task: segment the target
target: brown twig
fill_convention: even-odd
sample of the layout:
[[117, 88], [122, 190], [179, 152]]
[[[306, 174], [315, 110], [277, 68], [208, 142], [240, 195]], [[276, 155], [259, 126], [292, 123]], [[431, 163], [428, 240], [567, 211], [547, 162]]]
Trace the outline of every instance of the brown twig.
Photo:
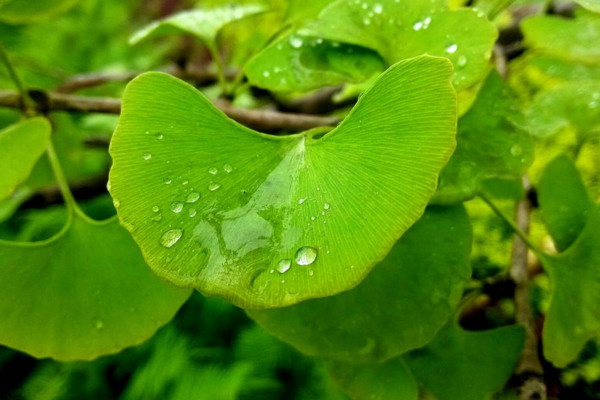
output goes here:
[[[519, 237], [515, 235], [511, 260], [510, 275], [515, 283], [515, 295], [514, 293], [516, 321], [526, 328], [526, 340], [516, 372], [524, 379], [520, 389], [520, 400], [543, 400], [547, 399], [546, 388], [543, 377], [543, 369], [538, 352], [538, 340], [536, 323], [531, 304], [529, 282], [528, 259], [529, 250], [527, 244]], [[517, 203], [516, 210], [516, 225], [523, 232], [528, 233], [530, 225], [530, 217], [532, 206], [530, 199], [526, 197]], [[526, 191], [530, 191], [530, 184], [526, 175], [523, 180]]]
[[[322, 126], [333, 126], [340, 122], [340, 118], [301, 114], [288, 113], [266, 110], [252, 110], [236, 108], [226, 101], [219, 101], [215, 104], [226, 114], [233, 119], [247, 126], [267, 132], [272, 132], [281, 130], [300, 131]], [[30, 95], [35, 101], [40, 112], [63, 111], [93, 113], [119, 114], [121, 107], [121, 99], [113, 98], [89, 97], [53, 92], [29, 91]], [[0, 107], [17, 108], [21, 107], [20, 97], [16, 92], [8, 91], [0, 91]]]

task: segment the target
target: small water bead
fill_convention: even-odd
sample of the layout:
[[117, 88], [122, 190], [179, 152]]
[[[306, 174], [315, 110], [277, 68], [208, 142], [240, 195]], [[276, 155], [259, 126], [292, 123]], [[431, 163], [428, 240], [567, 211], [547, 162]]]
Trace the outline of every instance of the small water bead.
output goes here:
[[190, 182], [188, 180], [184, 180], [182, 183], [182, 185], [186, 185]]
[[288, 271], [291, 267], [291, 260], [289, 259], [282, 259], [278, 264], [276, 269], [277, 269], [278, 272], [283, 274], [284, 273]]
[[162, 220], [162, 214], [159, 213], [153, 217], [152, 220], [158, 222]]
[[301, 198], [298, 200], [298, 204], [303, 204], [306, 200], [306, 198]]
[[165, 178], [163, 182], [165, 183], [163, 184], [170, 185], [172, 183], [172, 179], [168, 177], [166, 178]]
[[268, 78], [270, 76], [270, 72], [268, 71], [264, 71], [262, 75], [264, 76], [262, 77]]
[[303, 39], [299, 37], [295, 36], [291, 36], [289, 40], [290, 45], [294, 48], [298, 48], [302, 47], [303, 43]]
[[519, 144], [515, 144], [511, 146], [510, 151], [513, 156], [517, 157], [521, 155], [522, 155], [523, 150], [522, 148]]
[[314, 221], [316, 220], [316, 217], [315, 216], [311, 216], [311, 220]]
[[221, 187], [221, 185], [217, 183], [211, 182], [208, 186], [208, 191], [209, 189], [212, 193], [213, 192], [217, 190]]
[[160, 211], [160, 208], [159, 207], [155, 205], [155, 206], [152, 207], [152, 211], [156, 213]]
[[165, 136], [161, 133], [156, 133], [155, 136], [157, 140], [162, 140], [164, 137]]
[[223, 169], [226, 173], [230, 173], [232, 172], [232, 168], [231, 165], [227, 164], [226, 163], [223, 167]]
[[330, 205], [329, 203], [325, 203], [323, 208], [326, 210], [329, 210], [330, 209]]
[[445, 49], [446, 53], [450, 54], [454, 54], [457, 50], [458, 48], [457, 44], [453, 43], [451, 44], [449, 44]]
[[200, 193], [196, 192], [192, 192], [190, 193], [189, 193], [186, 199], [186, 202], [189, 203], [193, 203], [197, 202], [200, 198], [201, 197]]
[[178, 242], [181, 238], [184, 232], [180, 229], [172, 229], [167, 231], [162, 235], [160, 239], [160, 243], [163, 247], [170, 248]]
[[383, 11], [383, 6], [380, 4], [375, 4], [373, 7], [373, 9], [374, 13], [379, 14], [381, 14]]
[[175, 213], [179, 213], [182, 211], [184, 206], [183, 203], [179, 202], [172, 202], [170, 207], [171, 211]]
[[216, 167], [213, 167], [209, 168], [208, 172], [213, 175], [216, 175], [218, 173], [218, 169]]
[[459, 67], [463, 67], [467, 64], [467, 60], [466, 56], [462, 55], [460, 55], [457, 60], [457, 64]]
[[414, 31], [418, 31], [422, 29], [423, 27], [423, 23], [422, 21], [418, 21], [414, 23], [413, 28]]
[[309, 276], [313, 276], [314, 274], [314, 270], [309, 270]]
[[363, 24], [365, 25], [369, 25], [371, 24], [371, 20], [367, 17], [364, 17], [363, 20]]
[[316, 260], [318, 253], [316, 249], [308, 246], [304, 246], [297, 250], [295, 256], [295, 260], [297, 264], [303, 266], [312, 264]]
[[104, 323], [102, 319], [98, 318], [94, 318], [92, 321], [92, 323], [93, 327], [97, 330], [99, 330], [103, 329], [104, 325]]
[[193, 208], [192, 208], [188, 210], [189, 217], [192, 218], [196, 216], [197, 215], [197, 211]]
[[152, 156], [150, 153], [147, 152], [142, 154], [142, 158], [147, 161], [148, 160], [150, 160]]
[[324, 212], [326, 211], [322, 211], [321, 214], [323, 216], [325, 216], [326, 213]]

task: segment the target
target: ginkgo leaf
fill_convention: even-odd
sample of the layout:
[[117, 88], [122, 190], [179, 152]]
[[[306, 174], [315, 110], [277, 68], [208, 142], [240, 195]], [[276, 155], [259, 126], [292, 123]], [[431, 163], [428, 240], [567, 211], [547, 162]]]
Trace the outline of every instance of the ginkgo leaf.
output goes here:
[[457, 148], [449, 162], [441, 172], [439, 186], [433, 199], [433, 203], [450, 204], [465, 201], [477, 195], [482, 189], [482, 183], [485, 179], [496, 178], [503, 178], [507, 179], [520, 177], [533, 161], [533, 143], [529, 134], [525, 129], [525, 124], [522, 113], [516, 107], [514, 98], [498, 74], [492, 71], [486, 80], [473, 106], [458, 122]]
[[587, 140], [592, 132], [600, 132], [600, 81], [578, 81], [567, 83], [538, 93], [534, 98], [533, 102], [527, 111], [528, 120], [531, 132], [535, 136], [542, 138], [553, 136], [564, 129], [571, 128], [575, 130], [580, 142]]
[[551, 286], [551, 296], [549, 308], [546, 315], [543, 336], [544, 357], [560, 368], [564, 367], [576, 359], [579, 353], [590, 339], [600, 337], [600, 275], [600, 207], [596, 206], [591, 212], [590, 217], [585, 227], [573, 245], [557, 256], [543, 255], [541, 259], [545, 269], [549, 274]]
[[595, 12], [600, 13], [600, 0], [575, 0], [575, 2], [588, 9]]
[[492, 394], [501, 389], [511, 376], [519, 358], [524, 344], [525, 335], [524, 329], [519, 326], [509, 326], [483, 331], [466, 331], [459, 326], [457, 321], [453, 319], [448, 325], [441, 330], [432, 342], [425, 347], [409, 353], [403, 357], [419, 384], [423, 386], [439, 400], [480, 400], [487, 399]]
[[181, 12], [150, 24], [135, 33], [130, 39], [130, 43], [135, 44], [143, 40], [153, 37], [175, 34], [191, 34], [202, 40], [207, 46], [215, 46], [218, 33], [223, 27], [232, 22], [265, 11], [265, 7], [258, 4], [243, 4], [228, 3], [209, 9], [200, 9]]
[[388, 400], [392, 399], [407, 400], [418, 400], [418, 390], [417, 385], [410, 371], [402, 359], [397, 358], [388, 362], [379, 364], [357, 365], [330, 362], [327, 367], [332, 378], [344, 392], [348, 394], [352, 400]]
[[425, 345], [447, 321], [459, 299], [464, 285], [470, 276], [469, 260], [471, 244], [471, 228], [464, 207], [429, 207], [425, 214], [396, 244], [384, 259], [359, 286], [349, 291], [331, 297], [306, 301], [291, 307], [269, 310], [247, 311], [252, 318], [278, 338], [291, 344], [306, 354], [351, 363], [381, 362], [405, 352]]
[[523, 32], [525, 43], [529, 46], [544, 54], [556, 56], [570, 60], [596, 64], [600, 63], [600, 17], [577, 18], [573, 19], [554, 16], [534, 16], [523, 20], [520, 26]]
[[484, 74], [497, 34], [495, 27], [481, 14], [472, 9], [450, 9], [446, 0], [372, 0], [354, 1], [338, 0], [330, 4], [320, 13], [317, 21], [308, 25], [300, 31], [308, 35], [370, 48], [378, 51], [389, 64], [400, 60], [425, 54], [447, 57], [451, 60], [455, 68], [453, 83], [457, 89], [464, 89], [476, 83]]
[[3, 6], [0, 0], [0, 21], [11, 24], [19, 24], [32, 23], [52, 17], [60, 13], [65, 11], [76, 4], [78, 0], [8, 0]]
[[563, 251], [573, 244], [587, 223], [590, 213], [594, 207], [594, 203], [586, 189], [573, 160], [565, 154], [556, 158], [547, 165], [537, 187], [538, 191], [538, 199], [543, 220], [559, 251]]
[[306, 91], [328, 85], [334, 85], [346, 82], [353, 82], [362, 81], [385, 69], [383, 62], [376, 52], [362, 47], [324, 40], [320, 38], [313, 38], [301, 37], [294, 33], [283, 36], [271, 44], [249, 61], [245, 68], [246, 75], [250, 83], [255, 86], [281, 92], [300, 91]]
[[120, 206], [118, 212], [122, 224], [129, 229], [151, 267], [157, 274], [178, 285], [196, 288], [206, 295], [223, 297], [244, 308], [282, 307], [310, 298], [328, 296], [356, 286], [389, 250], [395, 242], [421, 215], [435, 188], [438, 174], [455, 147], [456, 97], [450, 82], [451, 64], [445, 59], [426, 56], [398, 63], [383, 74], [338, 127], [327, 133], [320, 130], [280, 137], [265, 135], [242, 126], [227, 117], [193, 87], [173, 77], [158, 73], [143, 74], [129, 84], [124, 95], [122, 113], [110, 149], [113, 160], [110, 176], [111, 194]]
[[155, 276], [146, 266], [139, 250], [125, 229], [119, 226], [115, 218], [102, 222], [93, 221], [77, 209], [69, 215], [68, 222], [58, 234], [42, 242], [12, 242], [0, 240], [0, 332], [0, 343], [25, 352], [39, 358], [48, 357], [63, 361], [92, 359], [102, 355], [114, 353], [126, 347], [138, 344], [149, 338], [161, 326], [170, 320], [189, 295], [190, 291], [172, 287]]
[[30, 174], [34, 166], [45, 150], [49, 140], [51, 132], [51, 128], [49, 122], [43, 118], [32, 118], [13, 125], [0, 131], [0, 200], [4, 199], [13, 193], [16, 186], [26, 180]]

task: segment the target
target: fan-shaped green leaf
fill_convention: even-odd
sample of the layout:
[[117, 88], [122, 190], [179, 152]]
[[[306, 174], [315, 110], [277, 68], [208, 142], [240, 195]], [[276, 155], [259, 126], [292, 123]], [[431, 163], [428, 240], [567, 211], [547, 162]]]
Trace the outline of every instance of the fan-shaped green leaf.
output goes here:
[[372, 364], [359, 366], [355, 365], [338, 363], [328, 363], [328, 369], [334, 381], [354, 400], [388, 400], [392, 399], [405, 400], [418, 400], [418, 390], [417, 385], [410, 371], [401, 359], [395, 359], [388, 362], [380, 364]]
[[255, 56], [245, 67], [245, 73], [252, 85], [276, 91], [306, 91], [326, 85], [334, 85], [345, 82], [363, 81], [377, 73], [384, 70], [384, 64], [378, 54], [371, 50], [357, 46], [337, 43], [317, 38], [301, 37], [294, 33], [290, 33], [281, 37]]
[[340, 0], [333, 2], [320, 13], [317, 21], [300, 30], [308, 35], [370, 48], [378, 51], [388, 63], [424, 54], [448, 57], [455, 66], [453, 82], [457, 89], [464, 89], [476, 83], [484, 74], [497, 33], [493, 25], [482, 15], [471, 9], [450, 9], [446, 0], [373, 0], [353, 1]]
[[140, 246], [149, 265], [161, 276], [181, 286], [193, 286], [205, 294], [220, 296], [248, 309], [290, 305], [309, 298], [326, 296], [354, 287], [389, 250], [397, 239], [420, 217], [435, 187], [438, 173], [453, 151], [456, 110], [455, 94], [449, 81], [451, 66], [447, 60], [431, 57], [421, 57], [393, 65], [363, 96], [347, 118], [332, 132], [314, 131], [283, 137], [268, 136], [248, 129], [229, 119], [194, 88], [173, 77], [158, 73], [145, 74], [130, 83], [124, 95], [122, 116], [112, 141], [111, 195], [120, 203], [119, 216]]
[[161, 20], [152, 23], [138, 31], [130, 38], [130, 42], [134, 44], [148, 38], [174, 34], [191, 34], [202, 40], [207, 46], [215, 46], [219, 31], [226, 25], [234, 21], [262, 12], [266, 10], [264, 6], [257, 4], [242, 4], [228, 3], [209, 9], [204, 9], [184, 11]]
[[593, 17], [569, 19], [555, 16], [533, 16], [522, 21], [521, 26], [525, 39], [525, 43], [531, 47], [546, 54], [577, 61], [600, 64], [600, 17]]
[[527, 111], [529, 125], [532, 134], [538, 137], [548, 137], [558, 133], [562, 130], [569, 127], [575, 129], [580, 141], [586, 140], [591, 132], [600, 131], [600, 81], [578, 81], [564, 84], [538, 93], [535, 97], [531, 106]]
[[577, 3], [586, 8], [592, 11], [600, 13], [600, 0], [575, 0]]
[[499, 390], [508, 380], [512, 374], [519, 358], [524, 342], [524, 330], [519, 326], [508, 326], [485, 331], [467, 331], [460, 328], [457, 322], [453, 320], [439, 332], [435, 339], [425, 347], [409, 353], [403, 357], [418, 382], [434, 395], [437, 400], [482, 400], [487, 398], [493, 393]]
[[482, 181], [491, 178], [513, 178], [521, 176], [533, 161], [533, 143], [527, 131], [523, 128], [525, 124], [521, 112], [516, 108], [514, 98], [497, 73], [492, 72], [486, 80], [473, 107], [458, 121], [457, 148], [449, 162], [441, 172], [439, 186], [433, 200], [437, 203], [446, 204], [464, 201], [477, 195], [481, 190]]
[[76, 4], [78, 0], [10, 0], [5, 4], [0, 6], [0, 21], [11, 24], [19, 24], [32, 23], [55, 16], [60, 13], [65, 11]]
[[40, 118], [32, 118], [11, 126], [0, 131], [0, 180], [0, 200], [4, 199], [12, 193], [17, 185], [23, 182], [30, 174], [35, 164], [43, 153], [48, 143], [51, 132], [51, 127], [47, 120]]
[[538, 186], [538, 198], [544, 222], [555, 242], [557, 250], [562, 251], [571, 246], [586, 225], [590, 213], [593, 209], [594, 203], [587, 191], [572, 159], [564, 155], [558, 157], [546, 166]]
[[600, 336], [600, 263], [600, 207], [596, 205], [584, 229], [571, 247], [557, 256], [544, 255], [541, 260], [550, 277], [551, 283], [551, 299], [545, 322], [543, 334], [544, 356], [560, 369], [575, 360], [587, 341]]
[[304, 353], [351, 363], [380, 362], [412, 349], [425, 345], [445, 323], [459, 300], [464, 285], [470, 274], [469, 259], [471, 243], [471, 230], [467, 215], [462, 207], [444, 208], [428, 208], [423, 217], [399, 240], [386, 257], [359, 286], [351, 290], [332, 297], [311, 300], [286, 308], [247, 312], [250, 316], [280, 339], [293, 345]]
[[92, 221], [77, 210], [70, 214], [67, 224], [56, 236], [41, 242], [10, 242], [0, 240], [0, 322], [0, 343], [28, 353], [36, 357], [51, 357], [62, 361], [88, 359], [115, 352], [146, 340], [161, 326], [170, 320], [189, 295], [189, 291], [171, 287], [153, 274], [145, 265], [138, 248], [125, 230], [113, 219], [103, 222]]

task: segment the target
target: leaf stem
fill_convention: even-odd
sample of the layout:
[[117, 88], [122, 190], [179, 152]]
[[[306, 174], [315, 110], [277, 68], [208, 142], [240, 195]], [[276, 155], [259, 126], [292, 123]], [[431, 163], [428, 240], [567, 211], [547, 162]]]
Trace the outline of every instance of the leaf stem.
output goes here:
[[510, 218], [491, 201], [485, 194], [481, 193], [479, 196], [494, 212], [497, 216], [504, 220], [511, 228], [514, 232], [527, 246], [531, 250], [539, 256], [541, 256], [545, 253], [531, 241], [527, 234], [526, 234], [518, 227], [514, 221]]
[[0, 58], [7, 69], [11, 79], [14, 83], [20, 95], [21, 99], [21, 104], [23, 111], [27, 111], [29, 109], [28, 104], [28, 96], [24, 86], [17, 73], [3, 44], [0, 41]]
[[217, 70], [217, 75], [218, 81], [221, 87], [221, 91], [223, 95], [227, 95], [227, 82], [224, 69], [223, 60], [217, 46], [213, 44], [210, 44], [207, 46]]
[[68, 210], [72, 211], [78, 209], [77, 204], [73, 195], [69, 187], [68, 182], [65, 176], [54, 147], [52, 142], [50, 141], [47, 147], [46, 152], [49, 161], [55, 177], [57, 183], [60, 190], [66, 206]]

